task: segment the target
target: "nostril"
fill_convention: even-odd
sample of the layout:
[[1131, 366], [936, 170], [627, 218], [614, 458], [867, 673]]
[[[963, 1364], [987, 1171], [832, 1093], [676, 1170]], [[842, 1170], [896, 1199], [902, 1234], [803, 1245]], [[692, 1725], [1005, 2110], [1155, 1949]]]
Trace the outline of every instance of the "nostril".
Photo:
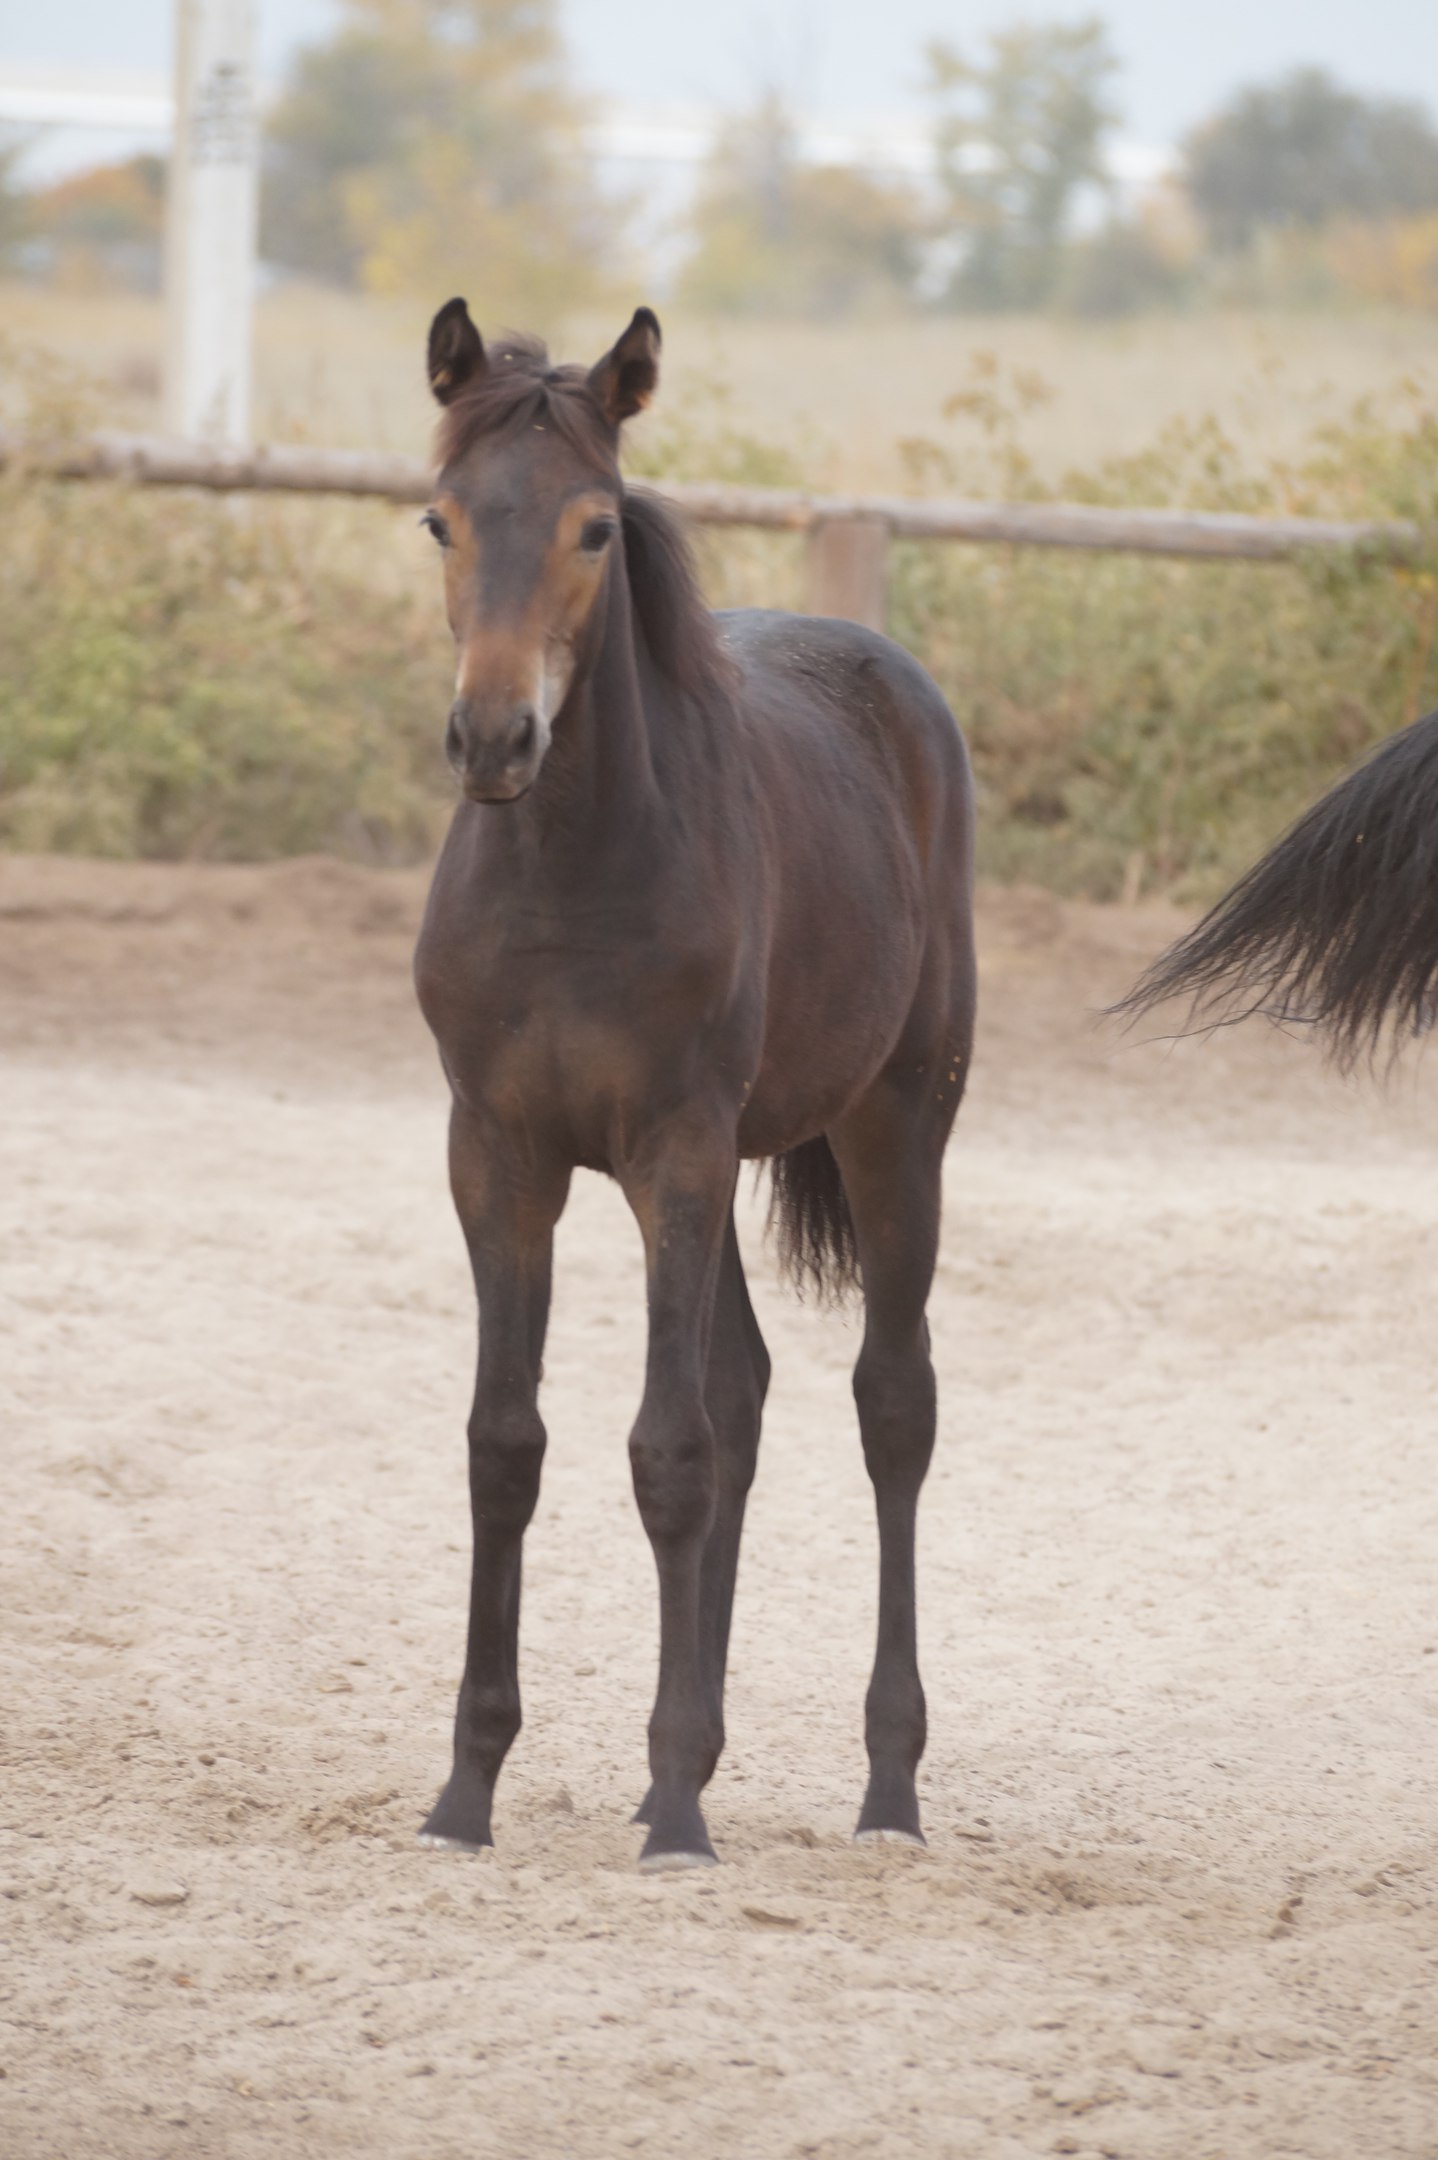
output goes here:
[[448, 717], [444, 740], [444, 750], [446, 758], [453, 766], [461, 761], [463, 753], [463, 739], [457, 712], [452, 709]]
[[526, 757], [532, 752], [536, 738], [536, 719], [533, 708], [526, 710], [515, 731], [512, 746], [512, 755], [516, 758]]

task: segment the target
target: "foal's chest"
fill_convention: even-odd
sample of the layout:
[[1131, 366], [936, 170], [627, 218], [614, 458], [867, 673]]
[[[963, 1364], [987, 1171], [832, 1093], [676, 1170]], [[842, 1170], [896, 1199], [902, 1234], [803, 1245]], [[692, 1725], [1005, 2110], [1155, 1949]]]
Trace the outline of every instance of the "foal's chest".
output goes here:
[[609, 1168], [631, 1151], [637, 1136], [694, 1083], [696, 1067], [711, 1070], [742, 1017], [732, 1009], [732, 972], [713, 951], [613, 943], [593, 934], [552, 941], [542, 935], [480, 937], [457, 946], [427, 928], [416, 956], [416, 979], [422, 1008], [437, 1040], [454, 1094], [466, 1107], [535, 1144], [545, 1144], [580, 1164]]

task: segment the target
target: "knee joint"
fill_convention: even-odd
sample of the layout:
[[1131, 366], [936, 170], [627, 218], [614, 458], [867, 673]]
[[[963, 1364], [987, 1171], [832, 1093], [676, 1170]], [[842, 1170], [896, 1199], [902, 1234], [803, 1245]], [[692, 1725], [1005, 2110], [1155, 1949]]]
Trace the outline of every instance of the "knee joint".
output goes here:
[[470, 1486], [473, 1503], [489, 1517], [523, 1526], [529, 1521], [537, 1498], [546, 1437], [542, 1420], [534, 1409], [476, 1407], [469, 1424]]
[[652, 1418], [643, 1410], [631, 1434], [629, 1448], [634, 1486], [641, 1516], [651, 1540], [674, 1542], [704, 1535], [713, 1516], [716, 1483], [714, 1434], [707, 1415], [701, 1406], [677, 1417]]

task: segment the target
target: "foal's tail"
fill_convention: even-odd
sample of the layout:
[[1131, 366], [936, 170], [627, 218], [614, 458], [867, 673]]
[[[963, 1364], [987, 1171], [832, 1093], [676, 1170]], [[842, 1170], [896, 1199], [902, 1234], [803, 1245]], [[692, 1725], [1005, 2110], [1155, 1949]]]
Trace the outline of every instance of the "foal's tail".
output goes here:
[[859, 1287], [859, 1268], [853, 1221], [837, 1162], [827, 1139], [821, 1135], [773, 1158], [769, 1229], [776, 1234], [781, 1266], [801, 1296], [811, 1287], [822, 1302], [837, 1303]]
[[1190, 932], [1157, 960], [1112, 1012], [1133, 1021], [1175, 995], [1191, 1001], [1185, 1032], [1257, 1015], [1316, 1026], [1342, 1067], [1374, 1054], [1388, 1022], [1401, 1034], [1418, 1034], [1438, 1024], [1438, 716], [1437, 711], [1396, 734], [1311, 808]]

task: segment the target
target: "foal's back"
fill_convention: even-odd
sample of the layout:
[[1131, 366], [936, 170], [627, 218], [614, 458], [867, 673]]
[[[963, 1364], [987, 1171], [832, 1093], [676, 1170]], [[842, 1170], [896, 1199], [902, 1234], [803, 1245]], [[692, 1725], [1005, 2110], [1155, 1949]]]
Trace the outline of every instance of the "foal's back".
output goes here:
[[741, 1137], [745, 1152], [768, 1153], [775, 1132], [765, 1111], [779, 1073], [778, 1095], [794, 1110], [796, 1089], [825, 1098], [808, 1113], [823, 1128], [895, 1057], [928, 1063], [970, 1036], [973, 998], [973, 785], [965, 744], [944, 699], [927, 673], [893, 641], [852, 623], [754, 610], [718, 618], [738, 675], [733, 718], [756, 789], [766, 848], [773, 920], [763, 1066]]
[[740, 675], [737, 715], [749, 759], [782, 806], [799, 790], [803, 814], [785, 820], [785, 847], [808, 842], [822, 858], [853, 875], [852, 852], [879, 848], [895, 859], [901, 886], [916, 899], [943, 892], [962, 913], [972, 844], [972, 778], [964, 741], [938, 688], [919, 664], [894, 641], [851, 622], [745, 609], [717, 618]]

